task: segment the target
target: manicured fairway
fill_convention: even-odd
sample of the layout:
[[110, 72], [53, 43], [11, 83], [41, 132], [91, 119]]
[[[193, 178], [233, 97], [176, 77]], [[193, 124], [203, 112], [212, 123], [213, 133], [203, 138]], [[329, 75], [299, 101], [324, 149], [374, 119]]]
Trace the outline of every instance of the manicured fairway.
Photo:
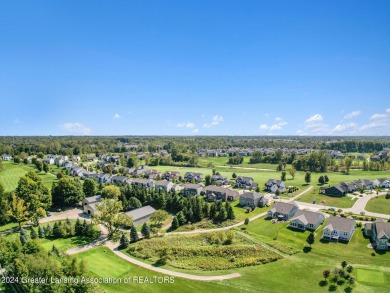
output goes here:
[[376, 271], [363, 269], [357, 269], [357, 279], [359, 282], [371, 284], [384, 284], [385, 282], [385, 277], [383, 272]]
[[19, 179], [24, 175], [30, 170], [30, 168], [26, 166], [22, 166], [18, 164], [14, 164], [11, 160], [7, 162], [3, 162], [4, 169], [0, 174], [0, 182], [3, 186], [6, 192], [9, 192], [14, 190], [17, 186]]
[[384, 195], [372, 199], [368, 202], [365, 208], [367, 211], [372, 212], [386, 214], [390, 214], [390, 199], [386, 199], [385, 195]]

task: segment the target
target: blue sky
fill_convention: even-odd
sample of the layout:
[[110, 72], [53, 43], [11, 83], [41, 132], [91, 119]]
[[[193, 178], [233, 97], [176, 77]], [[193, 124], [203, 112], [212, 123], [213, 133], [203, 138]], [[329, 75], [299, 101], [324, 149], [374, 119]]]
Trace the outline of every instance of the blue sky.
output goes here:
[[147, 1], [0, 1], [0, 98], [2, 106], [0, 135], [270, 135], [390, 135], [390, 1], [384, 1]]

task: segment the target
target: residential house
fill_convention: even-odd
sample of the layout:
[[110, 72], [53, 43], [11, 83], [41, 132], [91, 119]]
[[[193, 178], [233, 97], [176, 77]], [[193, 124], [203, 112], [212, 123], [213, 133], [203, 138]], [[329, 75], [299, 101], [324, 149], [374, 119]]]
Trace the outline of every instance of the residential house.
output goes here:
[[82, 178], [85, 179], [91, 178], [96, 180], [99, 184], [103, 184], [108, 183], [112, 180], [109, 178], [111, 178], [110, 174], [106, 173], [102, 174], [100, 174], [93, 172], [83, 172]]
[[43, 159], [43, 162], [47, 164], [50, 164], [51, 165], [55, 163], [55, 158], [51, 157], [46, 157], [48, 158]]
[[364, 232], [366, 236], [370, 237], [374, 247], [379, 251], [385, 251], [390, 249], [390, 222], [385, 222], [381, 219], [379, 218], [373, 222], [364, 224]]
[[187, 183], [188, 184], [184, 184], [184, 188], [181, 191], [181, 193], [185, 196], [191, 196], [200, 195], [204, 188], [204, 186], [203, 184], [199, 184]]
[[269, 201], [269, 200], [265, 198], [263, 194], [251, 192], [246, 192], [248, 193], [244, 193], [239, 196], [239, 202], [240, 206], [245, 207], [263, 207], [267, 205]]
[[64, 162], [63, 165], [66, 169], [71, 169], [73, 165], [73, 163], [71, 162]]
[[373, 188], [379, 187], [384, 188], [390, 188], [390, 179], [382, 178], [378, 178], [380, 179], [375, 179], [373, 182]]
[[349, 241], [351, 238], [355, 229], [356, 224], [354, 219], [352, 218], [342, 218], [344, 217], [330, 215], [327, 225], [325, 226], [323, 230], [323, 234], [322, 238], [328, 240], [332, 240], [339, 241], [337, 240]]
[[340, 183], [342, 184], [338, 184], [325, 189], [324, 188], [324, 192], [326, 195], [340, 197], [345, 196], [348, 192], [348, 186], [344, 183]]
[[112, 183], [118, 185], [126, 185], [131, 184], [131, 179], [125, 176], [112, 176], [110, 180], [111, 182]]
[[236, 178], [236, 187], [240, 188], [249, 189], [256, 189], [258, 186], [258, 184], [254, 182], [253, 178], [249, 177], [240, 176]]
[[298, 210], [292, 218], [291, 218], [289, 227], [301, 230], [310, 230], [314, 231], [315, 230], [324, 222], [325, 218], [325, 217], [322, 213], [318, 212], [314, 212], [306, 210]]
[[131, 184], [135, 187], [145, 188], [149, 188], [147, 189], [154, 187], [154, 185], [155, 185], [153, 180], [142, 178], [143, 179], [135, 178], [137, 179], [132, 179], [132, 180]]
[[275, 203], [272, 209], [267, 212], [267, 218], [272, 218], [286, 221], [293, 217], [298, 210], [298, 205], [294, 202], [284, 203], [286, 202], [275, 202]]
[[134, 177], [140, 177], [145, 175], [145, 174], [149, 169], [149, 167], [145, 165], [141, 165], [136, 168], [135, 169], [131, 175]]
[[164, 179], [168, 181], [177, 181], [179, 179], [180, 175], [180, 173], [175, 171], [167, 171], [163, 174], [162, 179]]
[[226, 177], [219, 175], [212, 175], [211, 178], [211, 183], [215, 185], [221, 186], [222, 185], [230, 185], [230, 181]]
[[214, 201], [218, 200], [227, 201], [233, 201], [237, 199], [239, 195], [237, 191], [230, 189], [214, 185], [209, 185], [211, 186], [207, 186], [204, 190], [207, 201], [211, 202]]
[[185, 181], [190, 183], [194, 182], [197, 183], [202, 181], [203, 179], [203, 174], [194, 172], [187, 172], [184, 177]]
[[281, 180], [269, 179], [265, 184], [266, 190], [270, 192], [271, 193], [275, 193], [278, 189], [280, 192], [284, 192], [286, 190], [285, 186], [285, 182]]
[[151, 169], [147, 170], [144, 174], [144, 177], [149, 179], [156, 180], [161, 178], [161, 172], [153, 169]]
[[171, 191], [174, 185], [172, 182], [165, 180], [160, 180], [155, 182], [155, 189], [161, 189], [165, 191], [166, 192], [167, 192]]
[[3, 154], [2, 157], [2, 161], [8, 161], [12, 160], [12, 156], [8, 154]]
[[85, 214], [92, 215], [97, 211], [96, 204], [97, 203], [101, 201], [101, 195], [96, 195], [94, 196], [88, 197], [83, 199], [82, 203], [83, 209], [83, 211]]
[[88, 172], [81, 167], [76, 165], [77, 166], [72, 166], [70, 169], [70, 174], [73, 176], [77, 176], [82, 177], [84, 173], [84, 172]]
[[151, 216], [153, 215], [156, 210], [152, 207], [149, 205], [124, 213], [127, 215], [127, 216], [132, 218], [134, 226], [138, 226], [143, 224], [150, 220]]

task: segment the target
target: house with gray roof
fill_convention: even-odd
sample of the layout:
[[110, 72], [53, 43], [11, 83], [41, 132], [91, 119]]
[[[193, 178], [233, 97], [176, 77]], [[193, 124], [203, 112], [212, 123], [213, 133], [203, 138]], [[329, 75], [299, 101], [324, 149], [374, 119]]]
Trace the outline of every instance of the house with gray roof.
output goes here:
[[97, 203], [101, 201], [101, 195], [96, 195], [94, 196], [88, 197], [83, 199], [82, 203], [83, 209], [83, 213], [90, 215], [92, 215], [97, 211], [96, 204]]
[[111, 182], [112, 183], [116, 185], [126, 185], [131, 184], [132, 180], [129, 178], [125, 176], [112, 176], [110, 180]]
[[203, 184], [198, 184], [186, 183], [188, 184], [184, 184], [184, 186], [182, 190], [181, 191], [182, 195], [187, 196], [193, 196], [200, 195], [203, 190], [204, 186]]
[[240, 206], [245, 207], [263, 207], [267, 205], [269, 201], [269, 200], [265, 198], [263, 194], [252, 192], [248, 192], [241, 194], [239, 197], [239, 202]]
[[294, 201], [289, 203], [281, 202], [275, 202], [275, 203], [272, 209], [267, 212], [267, 218], [271, 218], [286, 221], [293, 217], [298, 210], [298, 206]]
[[211, 186], [207, 186], [204, 190], [207, 201], [211, 202], [220, 200], [225, 201], [233, 201], [237, 199], [239, 195], [237, 191], [219, 186], [213, 185], [209, 185]]
[[219, 175], [212, 175], [211, 178], [211, 182], [212, 184], [221, 186], [222, 185], [230, 185], [230, 181], [227, 178], [227, 177]]
[[141, 178], [135, 178], [134, 180], [133, 178], [131, 183], [134, 187], [147, 188], [149, 188], [147, 189], [154, 187], [155, 184], [153, 180], [149, 179]]
[[314, 212], [306, 210], [298, 210], [292, 218], [291, 218], [289, 227], [296, 229], [303, 230], [310, 230], [314, 231], [324, 222], [325, 218], [324, 214], [323, 214], [319, 212]]
[[124, 213], [127, 215], [127, 216], [132, 218], [134, 226], [138, 226], [141, 225], [150, 220], [151, 216], [153, 215], [156, 210], [152, 207], [149, 205]]
[[335, 216], [331, 215], [328, 220], [328, 222], [326, 226], [325, 226], [323, 230], [323, 234], [322, 238], [328, 240], [333, 241], [337, 241], [341, 240], [345, 241], [349, 241], [351, 238], [355, 229], [356, 223], [354, 219], [352, 218], [346, 218], [338, 216]]
[[236, 178], [236, 187], [241, 188], [248, 189], [253, 190], [251, 189], [256, 189], [258, 186], [258, 184], [254, 182], [253, 178], [250, 177], [240, 176]]
[[164, 179], [168, 181], [175, 181], [179, 179], [180, 175], [180, 173], [176, 171], [167, 171], [163, 174], [162, 179]]
[[173, 186], [175, 185], [171, 182], [166, 180], [160, 180], [155, 182], [155, 189], [161, 189], [165, 191], [166, 192], [171, 191]]
[[2, 157], [2, 161], [8, 161], [12, 160], [12, 156], [8, 154], [3, 154]]
[[203, 175], [202, 173], [190, 172], [186, 172], [184, 177], [185, 181], [190, 183], [194, 182], [197, 183], [202, 181], [203, 179]]
[[390, 249], [390, 222], [385, 222], [381, 219], [379, 218], [372, 222], [366, 223], [364, 226], [364, 234], [368, 237], [370, 237], [373, 244], [376, 250], [381, 251], [386, 251]]
[[271, 179], [269, 179], [265, 184], [266, 190], [271, 193], [275, 193], [278, 189], [280, 192], [284, 192], [286, 190], [285, 186], [285, 182], [281, 180]]

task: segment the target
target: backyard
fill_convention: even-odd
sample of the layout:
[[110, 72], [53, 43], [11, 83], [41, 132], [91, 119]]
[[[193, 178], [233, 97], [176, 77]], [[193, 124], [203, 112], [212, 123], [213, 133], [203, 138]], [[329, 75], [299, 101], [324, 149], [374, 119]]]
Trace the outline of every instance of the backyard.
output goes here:
[[390, 199], [386, 199], [386, 196], [384, 195], [380, 195], [382, 196], [371, 198], [373, 199], [369, 200], [365, 208], [366, 211], [384, 214], [390, 214]]

